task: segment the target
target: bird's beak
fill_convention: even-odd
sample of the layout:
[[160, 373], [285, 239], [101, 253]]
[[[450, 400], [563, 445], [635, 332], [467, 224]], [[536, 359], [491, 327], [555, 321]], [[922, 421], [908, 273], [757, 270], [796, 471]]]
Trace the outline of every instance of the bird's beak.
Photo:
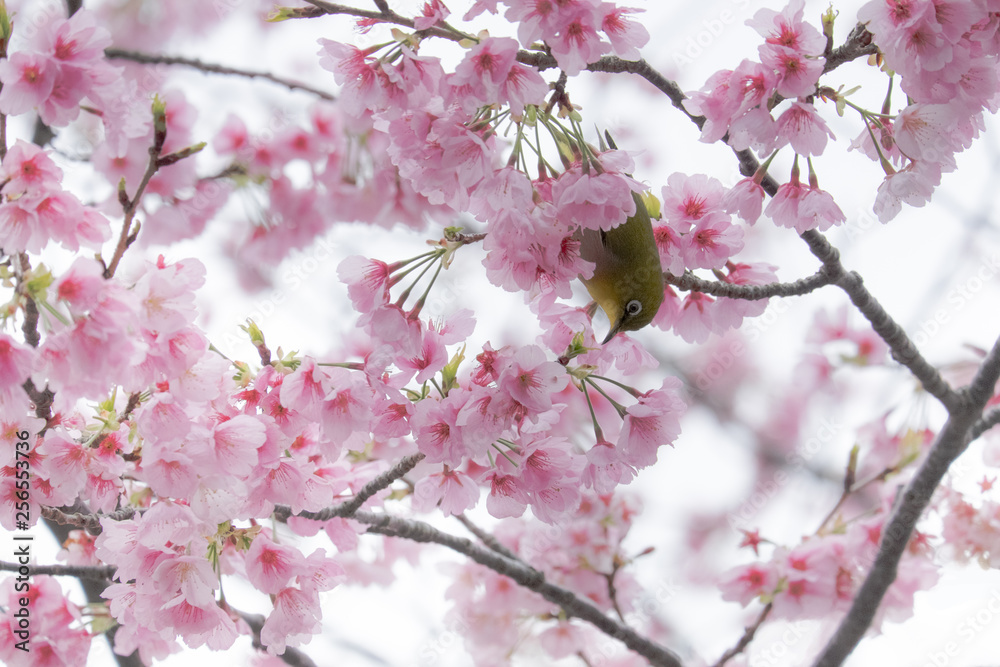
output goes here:
[[620, 317], [614, 324], [611, 328], [606, 337], [602, 342], [602, 346], [603, 345], [607, 344], [616, 334], [620, 332], [623, 322], [624, 317]]

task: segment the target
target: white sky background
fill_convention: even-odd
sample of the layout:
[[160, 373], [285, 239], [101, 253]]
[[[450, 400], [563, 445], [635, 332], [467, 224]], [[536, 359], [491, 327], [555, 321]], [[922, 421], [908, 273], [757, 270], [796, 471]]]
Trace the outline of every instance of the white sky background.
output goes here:
[[[978, 291], [970, 304], [958, 309], [947, 299], [953, 289], [968, 282], [991, 252], [1000, 249], [996, 231], [996, 124], [993, 118], [984, 139], [958, 158], [959, 170], [947, 175], [932, 204], [923, 209], [906, 208], [888, 227], [872, 221], [871, 204], [882, 175], [876, 163], [844, 149], [863, 127], [856, 115], [836, 118], [831, 105], [819, 106], [838, 139], [815, 163], [822, 187], [832, 192], [848, 218], [847, 228], [828, 233], [848, 268], [858, 270], [881, 303], [912, 335], [939, 309], [945, 309], [950, 321], [921, 348], [933, 364], [972, 358], [958, 348], [965, 343], [987, 348], [1000, 330], [995, 279]], [[664, 585], [678, 592], [663, 603], [662, 615], [675, 625], [683, 641], [670, 646], [712, 662], [735, 641], [758, 608], [744, 611], [709, 588], [689, 581], [689, 564], [680, 564], [688, 516], [729, 510], [751, 494], [749, 438], [740, 428], [720, 427], [707, 412], [693, 410], [674, 449], [662, 451], [656, 468], [644, 470], [631, 488], [647, 499], [628, 544], [634, 553], [653, 545], [657, 551], [635, 564], [641, 581], [652, 591]], [[256, 363], [256, 354], [237, 327], [249, 315], [262, 327], [270, 346], [328, 358], [355, 320], [335, 271], [341, 258], [358, 253], [392, 261], [422, 252], [424, 239], [438, 235], [343, 224], [327, 236], [338, 249], [336, 259], [317, 262], [315, 248], [295, 255], [276, 270], [274, 288], [246, 296], [218, 249], [239, 209], [232, 206], [200, 241], [170, 247], [168, 261], [196, 255], [208, 266], [208, 285], [201, 291], [204, 327], [215, 344], [230, 356]], [[321, 665], [419, 665], [428, 648], [442, 648], [439, 665], [467, 665], [470, 660], [443, 624], [445, 579], [429, 554], [418, 569], [396, 566], [397, 583], [391, 589], [339, 587], [326, 595], [325, 633], [303, 648]], [[736, 160], [725, 146], [699, 144], [697, 129], [638, 76], [583, 75], [570, 82], [572, 101], [583, 106], [584, 127], [609, 127], [620, 147], [638, 152], [636, 176], [658, 193], [671, 172], [708, 173], [729, 186], [738, 179]], [[883, 636], [865, 641], [846, 664], [857, 667], [880, 664], [924, 666], [952, 640], [960, 649], [943, 664], [973, 666], [996, 660], [997, 618], [967, 642], [959, 624], [983, 609], [1000, 587], [1000, 573], [952, 567], [935, 590], [917, 596], [915, 617], [904, 624], [885, 624]], [[643, 55], [684, 90], [697, 90], [714, 71], [756, 56], [757, 34], [742, 23], [761, 7], [782, 8], [776, 3], [706, 0], [696, 3], [633, 0], [630, 5], [647, 9], [642, 20], [654, 37]], [[263, 42], [257, 38], [261, 25], [248, 20], [224, 26], [224, 32], [172, 44], [168, 51], [250, 69], [269, 70], [332, 91], [333, 75], [318, 68], [316, 37], [348, 39], [350, 22], [344, 16], [266, 26], [279, 37]], [[271, 85], [174, 69], [169, 72], [200, 113], [195, 140], [210, 140], [230, 111], [263, 122], [286, 113], [299, 114], [312, 98]], [[521, 298], [489, 285], [479, 270], [480, 248], [463, 248], [439, 288], [458, 295], [453, 308], [472, 307], [479, 321], [472, 343], [530, 342], [538, 327]], [[828, 287], [816, 294], [791, 300], [759, 339], [753, 353], [765, 376], [740, 399], [747, 406], [760, 401], [752, 395], [785, 385], [795, 358], [790, 356], [818, 307], [838, 308], [848, 300], [841, 291]], [[902, 371], [853, 370], [865, 387], [836, 412], [845, 428], [817, 455], [816, 462], [839, 476], [855, 428], [896, 405], [911, 406], [910, 383]], [[836, 501], [838, 490], [803, 478], [786, 485], [759, 513], [762, 534], [791, 545], [814, 529]], [[813, 274], [818, 264], [794, 233], [759, 222], [740, 259], [777, 263], [782, 281]], [[815, 624], [800, 624], [790, 636], [783, 622], [762, 629], [750, 652], [752, 665], [800, 665], [817, 651]], [[873, 109], [880, 106], [886, 82], [857, 61], [824, 78], [825, 85], [864, 86], [852, 100]], [[187, 650], [160, 665], [238, 664], [252, 653], [245, 638], [227, 655]], [[638, 336], [665, 359], [686, 358], [692, 348], [659, 331], [646, 330]], [[713, 562], [732, 565], [749, 560], [749, 550], [736, 551], [739, 535], [733, 531], [728, 542], [713, 542]], [[976, 444], [962, 459], [959, 487], [970, 491], [983, 474]], [[861, 2], [841, 2], [835, 45], [846, 37]], [[237, 607], [259, 612], [269, 609], [262, 596], [245, 600], [227, 583], [227, 594]], [[213, 2], [170, 1], [176, 11], [210, 11]], [[90, 665], [113, 664], [100, 640], [91, 654]], [[777, 180], [786, 181], [790, 162], [783, 154], [771, 170]], [[411, 15], [421, 2], [389, 0], [394, 10]], [[282, 277], [297, 269], [307, 276], [308, 290]], [[132, 250], [126, 262], [155, 257], [160, 250]], [[63, 168], [86, 183], [86, 167], [63, 162]], [[817, 21], [825, 2], [807, 2], [807, 16]], [[457, 22], [467, 3], [449, 1]], [[647, 387], [658, 386], [663, 367], [648, 379]], [[351, 642], [372, 652], [381, 662], [346, 645]], [[215, 165], [204, 157], [200, 173], [211, 173]], [[931, 424], [940, 424], [940, 412], [930, 408]], [[441, 522], [451, 532], [463, 534], [457, 524]], [[57, 268], [66, 257], [46, 258]]]

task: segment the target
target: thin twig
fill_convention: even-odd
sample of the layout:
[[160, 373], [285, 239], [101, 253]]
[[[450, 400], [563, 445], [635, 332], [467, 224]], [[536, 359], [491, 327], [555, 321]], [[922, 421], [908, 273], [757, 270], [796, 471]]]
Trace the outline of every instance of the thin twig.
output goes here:
[[149, 150], [149, 159], [146, 170], [133, 196], [129, 199], [123, 192], [123, 188], [119, 190], [119, 198], [123, 201], [124, 218], [118, 242], [114, 254], [103, 275], [106, 279], [110, 279], [114, 274], [118, 265], [127, 249], [135, 239], [138, 228], [133, 232], [132, 223], [138, 210], [141, 199], [148, 184], [159, 168], [159, 161], [165, 136], [165, 130], [160, 134], [154, 129], [154, 141]]
[[249, 70], [205, 62], [198, 59], [158, 54], [152, 54], [115, 48], [109, 48], [104, 51], [108, 59], [120, 59], [145, 64], [151, 64], [174, 65], [188, 67], [207, 73], [238, 76], [252, 79], [257, 78], [264, 79], [293, 90], [300, 90], [330, 101], [336, 99], [331, 93], [266, 72]]
[[664, 272], [664, 281], [684, 291], [695, 291], [721, 297], [746, 300], [758, 300], [776, 297], [801, 296], [833, 283], [835, 278], [825, 266], [813, 275], [790, 283], [770, 283], [762, 285], [743, 285], [702, 279], [689, 272], [679, 276]]
[[[411, 28], [415, 28], [414, 19], [403, 16], [386, 7], [386, 10], [376, 12], [318, 0], [302, 0], [313, 7], [320, 13], [317, 15], [347, 15]], [[464, 39], [471, 39], [476, 40], [474, 36], [464, 34], [444, 23], [444, 27], [435, 26], [417, 32], [421, 35], [439, 37], [453, 41], [460, 41]], [[304, 17], [315, 17], [316, 14], [303, 16]]]
[[754, 623], [746, 627], [744, 633], [735, 646], [726, 651], [712, 667], [723, 667], [729, 660], [743, 652], [753, 639], [757, 631], [766, 619], [772, 609], [773, 603], [769, 602], [764, 608]]
[[971, 384], [958, 393], [959, 399], [954, 407], [949, 408], [949, 417], [925, 459], [904, 491], [900, 501], [883, 529], [881, 542], [872, 567], [854, 598], [849, 610], [836, 631], [814, 663], [814, 667], [838, 667], [854, 649], [867, 631], [889, 587], [896, 578], [898, 565], [916, 524], [951, 464], [968, 447], [972, 428], [992, 394], [1000, 374], [1000, 340], [998, 340], [980, 367]]
[[630, 649], [641, 655], [653, 665], [665, 667], [681, 667], [680, 658], [669, 650], [649, 640], [625, 625], [606, 615], [591, 603], [569, 590], [546, 581], [544, 574], [519, 561], [512, 560], [488, 548], [475, 544], [469, 540], [444, 533], [425, 523], [362, 510], [353, 515], [355, 519], [370, 526], [369, 532], [425, 543], [435, 543], [449, 548], [537, 593], [547, 600], [559, 606], [566, 614], [589, 622], [609, 636], [622, 642]]
[[519, 557], [498, 541], [495, 536], [486, 531], [475, 524], [463, 514], [459, 514], [454, 517], [468, 530], [489, 548], [504, 556], [513, 560], [520, 560]]
[[358, 509], [371, 497], [410, 471], [426, 456], [422, 453], [417, 453], [402, 458], [396, 465], [371, 480], [350, 500], [344, 501], [338, 505], [315, 512], [304, 511], [296, 514], [288, 506], [280, 505], [275, 506], [274, 514], [278, 519], [283, 521], [292, 516], [296, 516], [317, 521], [325, 521], [339, 517], [344, 518], [353, 516]]

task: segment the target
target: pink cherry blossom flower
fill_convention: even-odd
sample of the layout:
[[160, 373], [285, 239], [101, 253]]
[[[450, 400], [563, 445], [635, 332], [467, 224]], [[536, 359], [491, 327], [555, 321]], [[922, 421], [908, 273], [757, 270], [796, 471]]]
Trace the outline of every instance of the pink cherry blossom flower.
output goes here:
[[804, 0], [791, 0], [780, 13], [766, 8], [758, 10], [751, 19], [746, 21], [746, 25], [752, 27], [764, 38], [766, 44], [785, 47], [807, 55], [817, 55], [823, 52], [826, 42], [822, 34], [810, 24], [803, 22]]
[[811, 187], [800, 200], [798, 211], [800, 222], [796, 229], [800, 233], [808, 229], [818, 229], [822, 231], [846, 221], [846, 217], [834, 200], [831, 194], [816, 187]]
[[[777, 266], [761, 263], [742, 263], [726, 262], [727, 274], [723, 281], [737, 285], [762, 285], [777, 281]], [[725, 302], [738, 311], [741, 317], [752, 317], [762, 315], [766, 309], [769, 302], [768, 299], [753, 300], [720, 298], [719, 302]]]
[[533, 421], [536, 415], [552, 407], [552, 395], [560, 391], [569, 379], [562, 364], [548, 360], [543, 350], [539, 346], [531, 345], [519, 349], [509, 360], [508, 364], [501, 373], [497, 381], [499, 389], [527, 410]]
[[637, 474], [636, 469], [624, 460], [622, 452], [611, 443], [605, 440], [600, 440], [586, 453], [587, 465], [583, 472], [581, 480], [587, 488], [592, 488], [597, 494], [609, 494], [619, 485], [629, 484]]
[[752, 149], [758, 154], [763, 155], [770, 153], [775, 149], [778, 139], [778, 125], [766, 107], [762, 105], [749, 110], [733, 119], [729, 129], [729, 145], [737, 150]]
[[245, 557], [245, 564], [248, 581], [258, 590], [270, 594], [276, 594], [289, 585], [291, 581], [304, 568], [305, 560], [301, 553], [292, 547], [276, 544], [266, 534], [259, 534], [253, 541]]
[[162, 560], [153, 572], [150, 581], [162, 598], [175, 604], [182, 600], [195, 607], [206, 607], [215, 604], [215, 590], [218, 586], [218, 578], [209, 561], [203, 556], [180, 556]]
[[599, 11], [603, 13], [601, 20], [601, 29], [610, 40], [612, 53], [627, 60], [637, 60], [641, 57], [639, 49], [647, 44], [649, 40], [649, 33], [641, 23], [626, 18], [631, 14], [643, 11], [639, 9], [620, 7], [610, 2], [602, 2], [599, 7]]
[[907, 107], [898, 113], [893, 125], [893, 136], [900, 152], [912, 161], [922, 160], [949, 166], [954, 165], [953, 154], [971, 146], [971, 137], [963, 137], [960, 132], [956, 131], [965, 115], [956, 104], [915, 104]]
[[421, 512], [428, 512], [438, 507], [445, 516], [458, 515], [472, 508], [477, 504], [480, 493], [478, 485], [467, 475], [459, 471], [446, 468], [440, 472], [429, 475], [419, 480], [415, 486], [412, 504], [414, 509]]
[[789, 108], [780, 115], [777, 121], [778, 135], [778, 148], [790, 143], [797, 154], [805, 156], [814, 156], [822, 154], [828, 138], [835, 139], [834, 135], [825, 122], [819, 115], [814, 105], [794, 101]]
[[559, 12], [559, 23], [556, 35], [546, 35], [546, 40], [561, 69], [571, 76], [576, 76], [590, 63], [596, 61], [609, 50], [609, 44], [600, 38], [597, 31], [600, 19], [591, 7], [584, 5], [567, 17], [564, 12]]
[[653, 226], [654, 236], [663, 269], [676, 276], [682, 275], [686, 269], [683, 257], [683, 248], [685, 243], [681, 234], [677, 231], [675, 227], [685, 227], [683, 223], [679, 224], [672, 223]]
[[0, 333], [0, 404], [16, 404], [15, 400], [21, 397], [23, 393], [21, 386], [30, 375], [35, 355], [34, 350], [21, 344], [17, 341], [4, 333]]
[[738, 215], [745, 223], [753, 225], [761, 215], [765, 193], [761, 185], [751, 178], [744, 178], [724, 194], [722, 205], [728, 213]]
[[744, 113], [766, 104], [776, 90], [778, 79], [773, 69], [762, 64], [745, 58], [731, 74], [727, 93], [738, 105], [733, 115]]
[[927, 203], [941, 179], [941, 170], [940, 165], [924, 162], [912, 162], [899, 172], [887, 175], [878, 189], [873, 209], [881, 223], [887, 223], [899, 213], [904, 202], [915, 207], [921, 207]]
[[9, 195], [14, 194], [35, 193], [39, 194], [61, 189], [62, 171], [42, 148], [19, 139], [8, 150], [0, 167], [0, 177], [5, 183], [2, 189], [3, 193]]
[[662, 202], [661, 211], [665, 219], [675, 224], [676, 231], [686, 232], [705, 215], [721, 210], [724, 188], [717, 179], [701, 174], [688, 175], [681, 173], [675, 173], [668, 176], [667, 185], [662, 188]]
[[772, 593], [778, 584], [778, 575], [774, 567], [769, 564], [752, 563], [748, 565], [737, 566], [721, 576], [719, 586], [724, 600], [736, 601], [745, 606], [758, 597]]
[[641, 192], [642, 186], [623, 172], [609, 171], [584, 173], [578, 166], [561, 174], [554, 184], [552, 192], [555, 206], [558, 211], [557, 217], [566, 224], [591, 229], [610, 229], [624, 223], [628, 217], [635, 213], [636, 205], [631, 192]]
[[682, 301], [676, 299], [677, 307], [672, 313], [673, 317], [665, 320], [682, 339], [689, 343], [700, 343], [706, 341], [711, 333], [717, 332], [717, 325], [715, 321], [715, 308], [716, 300], [712, 297], [699, 292], [689, 292]]
[[685, 266], [690, 269], [700, 268], [715, 269], [722, 268], [728, 259], [743, 249], [743, 229], [732, 224], [728, 215], [718, 210], [702, 217], [690, 232], [684, 235], [681, 250]]
[[681, 383], [677, 378], [666, 377], [659, 389], [646, 392], [639, 396], [637, 403], [628, 406], [617, 445], [622, 452], [622, 460], [637, 468], [643, 468], [653, 464], [656, 460], [658, 447], [665, 444], [671, 445], [680, 433], [680, 418], [687, 408], [678, 393]]
[[509, 38], [487, 38], [472, 47], [466, 54], [464, 59], [456, 66], [454, 74], [448, 76], [448, 84], [454, 88], [462, 90], [463, 98], [462, 103], [464, 108], [470, 112], [477, 107], [498, 101], [498, 92], [502, 83], [506, 81], [509, 73], [514, 64], [518, 49], [516, 40]]
[[765, 208], [764, 214], [771, 218], [777, 226], [793, 228], [797, 230], [802, 226], [802, 218], [799, 212], [801, 201], [810, 189], [800, 182], [797, 169], [793, 169], [790, 181], [779, 186], [778, 191]]
[[761, 48], [761, 59], [764, 64], [774, 69], [778, 76], [777, 93], [789, 98], [810, 96], [815, 92], [817, 83], [823, 72], [825, 60], [821, 57], [817, 58], [808, 57], [802, 53], [786, 47], [769, 45]]
[[424, 4], [422, 11], [422, 16], [418, 17], [414, 20], [414, 27], [418, 30], [425, 30], [444, 20], [450, 15], [450, 11], [441, 0], [428, 0]]
[[47, 55], [17, 51], [13, 53], [6, 59], [0, 61], [0, 79], [3, 83], [3, 88], [0, 92], [0, 112], [11, 115], [19, 115], [42, 105], [52, 93], [58, 73], [58, 64]]
[[497, 471], [493, 471], [487, 475], [486, 480], [489, 484], [489, 492], [486, 505], [489, 514], [498, 519], [521, 516], [526, 509], [530, 499], [526, 491], [515, 476]]
[[548, 85], [535, 68], [515, 62], [508, 71], [498, 90], [498, 101], [502, 104], [507, 104], [513, 116], [518, 117], [522, 115], [526, 105], [541, 106], [549, 90]]

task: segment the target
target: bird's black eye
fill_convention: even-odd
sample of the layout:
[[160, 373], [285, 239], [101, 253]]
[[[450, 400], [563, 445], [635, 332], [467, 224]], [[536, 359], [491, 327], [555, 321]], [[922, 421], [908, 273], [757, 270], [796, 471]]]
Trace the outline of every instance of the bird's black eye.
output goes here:
[[638, 300], [632, 300], [627, 303], [626, 308], [627, 315], [634, 316], [640, 313], [642, 309], [642, 303]]

